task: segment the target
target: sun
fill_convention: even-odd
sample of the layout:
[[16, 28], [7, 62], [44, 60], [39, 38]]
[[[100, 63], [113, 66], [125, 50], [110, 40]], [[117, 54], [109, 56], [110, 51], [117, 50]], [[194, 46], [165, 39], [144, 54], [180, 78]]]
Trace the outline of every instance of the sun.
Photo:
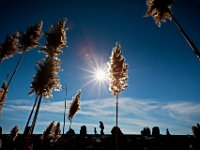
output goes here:
[[95, 74], [94, 72], [95, 78], [99, 81], [107, 80], [106, 79], [106, 72], [103, 70], [100, 69], [96, 70]]
[[[106, 95], [104, 94], [109, 92], [107, 91], [108, 77], [108, 66], [106, 62], [104, 61], [103, 57], [95, 55], [93, 52], [92, 48], [88, 48], [89, 50], [84, 53], [85, 66], [79, 67], [75, 66], [79, 69], [83, 71], [83, 73], [79, 75], [81, 75], [81, 80], [83, 80], [83, 84], [81, 85], [81, 89], [88, 88], [87, 90], [91, 90], [91, 92], [95, 91], [95, 96]], [[104, 90], [104, 92], [101, 91]]]

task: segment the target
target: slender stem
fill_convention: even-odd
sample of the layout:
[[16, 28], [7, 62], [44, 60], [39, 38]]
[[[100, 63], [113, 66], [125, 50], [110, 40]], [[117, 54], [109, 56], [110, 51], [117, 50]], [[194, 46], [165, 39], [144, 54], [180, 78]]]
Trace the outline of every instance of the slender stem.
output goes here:
[[31, 129], [29, 133], [32, 135], [32, 133], [33, 133], [36, 122], [39, 110], [42, 98], [42, 95], [41, 97], [40, 95], [39, 100], [36, 110], [33, 121], [31, 127]]
[[72, 123], [72, 119], [70, 119], [69, 131], [71, 129]]
[[[65, 127], [66, 113], [66, 99], [64, 101], [64, 118], [63, 131], [63, 136], [64, 134]], [[66, 85], [66, 97], [67, 99], [67, 83]]]
[[33, 122], [32, 120], [32, 124], [30, 128], [28, 133], [28, 137], [26, 141], [25, 149], [30, 149], [27, 147], [29, 147], [31, 143], [32, 133], [33, 133], [37, 118], [40, 106], [42, 98], [42, 96], [39, 97], [39, 102], [38, 102], [34, 117]]
[[4, 92], [3, 93], [3, 94], [0, 101], [2, 101], [2, 100], [6, 93], [7, 89], [8, 89], [11, 82], [14, 76], [22, 61], [25, 53], [25, 50], [21, 55], [20, 59], [18, 60], [17, 65], [16, 65], [14, 70], [7, 84], [7, 86]]
[[193, 51], [196, 55], [199, 60], [200, 60], [200, 51], [198, 49], [187, 34], [184, 30], [180, 23], [178, 21], [170, 11], [171, 18], [172, 16], [173, 21], [176, 25], [177, 27], [180, 31], [187, 42]]
[[19, 59], [17, 64], [8, 82], [7, 86], [9, 87], [10, 84], [14, 76], [22, 61], [25, 53], [25, 50], [21, 55], [20, 59]]
[[38, 100], [38, 95], [35, 99], [35, 101], [32, 109], [28, 119], [26, 125], [24, 129], [24, 135], [26, 131], [29, 124], [31, 118], [34, 110], [37, 102]]
[[116, 96], [116, 127], [118, 127], [118, 93]]
[[65, 132], [64, 133], [65, 128], [65, 124], [66, 116], [66, 99], [63, 101], [65, 102], [64, 105], [64, 118], [63, 131], [63, 136]]
[[118, 93], [116, 96], [116, 125], [115, 138], [115, 150], [118, 150]]

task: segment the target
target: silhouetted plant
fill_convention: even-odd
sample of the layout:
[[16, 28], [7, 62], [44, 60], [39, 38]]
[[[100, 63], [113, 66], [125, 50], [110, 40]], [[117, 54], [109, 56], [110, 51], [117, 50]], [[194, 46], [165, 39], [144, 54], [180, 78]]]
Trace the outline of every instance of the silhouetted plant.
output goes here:
[[80, 110], [80, 102], [81, 90], [79, 90], [76, 94], [74, 98], [73, 98], [71, 103], [70, 106], [68, 115], [68, 119], [70, 122], [69, 129], [71, 129], [73, 116], [74, 116], [76, 112]]
[[17, 32], [11, 35], [12, 36], [7, 36], [5, 39], [4, 43], [0, 44], [0, 62], [2, 63], [4, 59], [7, 59], [11, 57], [15, 54], [17, 53], [19, 41], [19, 33]]
[[108, 70], [109, 74], [108, 72], [109, 86], [109, 90], [112, 91], [113, 95], [116, 96], [116, 127], [118, 127], [118, 95], [121, 91], [125, 90], [128, 86], [126, 82], [127, 78], [128, 80], [128, 74], [127, 76], [128, 70], [128, 66], [129, 65], [125, 64], [125, 59], [122, 54], [121, 47], [122, 46], [118, 43], [116, 43], [116, 45], [113, 49], [110, 59], [110, 62], [108, 62], [109, 69]]
[[58, 122], [54, 127], [53, 139], [52, 140], [53, 143], [57, 142], [57, 140], [61, 137], [60, 133], [61, 134], [60, 126], [60, 122]]
[[[66, 19], [62, 19], [58, 21], [58, 23], [52, 26], [51, 25], [50, 31], [45, 34], [46, 39], [47, 43], [46, 46], [42, 46], [40, 50], [40, 51], [44, 52], [47, 59], [55, 59], [56, 62], [61, 61], [56, 57], [63, 52], [61, 49], [62, 47], [63, 49], [66, 45], [66, 31], [65, 26], [67, 21]], [[30, 119], [32, 115], [32, 110], [31, 112], [25, 128], [28, 126]], [[35, 107], [35, 105], [37, 102], [38, 98], [36, 96], [35, 102], [33, 106], [33, 111]]]
[[42, 35], [42, 28], [43, 22], [41, 21], [39, 22], [35, 25], [33, 25], [27, 28], [26, 32], [22, 33], [22, 35], [20, 37], [20, 42], [19, 53], [23, 53], [24, 52], [32, 49], [40, 45], [40, 43], [38, 42]]
[[3, 107], [7, 96], [8, 90], [6, 82], [4, 81], [0, 89], [0, 115], [2, 113], [2, 109]]
[[38, 63], [39, 67], [37, 68], [37, 72], [33, 79], [32, 83], [30, 87], [32, 88], [31, 92], [29, 94], [35, 93], [39, 99], [35, 113], [34, 117], [29, 134], [32, 134], [35, 126], [36, 121], [40, 106], [42, 97], [48, 98], [52, 96], [52, 90], [57, 91], [59, 91], [61, 88], [60, 80], [58, 76], [58, 72], [60, 68], [60, 62], [59, 60], [51, 59], [46, 59], [42, 61], [39, 61]]
[[15, 140], [18, 135], [19, 130], [17, 125], [11, 129], [10, 133], [10, 137], [12, 141], [16, 141]]
[[172, 19], [175, 24], [180, 31], [187, 42], [192, 49], [193, 51], [196, 55], [199, 60], [200, 60], [200, 53], [198, 49], [184, 30], [180, 23], [178, 21], [174, 16], [172, 12], [172, 6], [173, 0], [147, 0], [146, 3], [148, 9], [145, 15], [146, 16], [151, 16], [154, 20], [155, 22], [158, 26], [159, 27], [161, 26], [161, 22], [165, 22], [168, 18], [170, 20]]
[[66, 34], [67, 28], [66, 30], [65, 26], [67, 22], [67, 20], [65, 19], [61, 19], [63, 20], [58, 21], [58, 23], [52, 26], [51, 25], [50, 32], [46, 33], [45, 35], [47, 43], [46, 46], [42, 46], [40, 50], [40, 51], [45, 53], [46, 55], [46, 57], [54, 58], [58, 56], [60, 54], [64, 52], [60, 49], [66, 47], [66, 43], [67, 37], [66, 39]]
[[[58, 53], [53, 49], [60, 48], [64, 48], [63, 43], [65, 43], [67, 42], [63, 40], [66, 40], [66, 30], [63, 31], [64, 28], [65, 30], [65, 20], [61, 20], [55, 25], [50, 28], [50, 32], [46, 34], [48, 35], [50, 33], [52, 41], [51, 39], [50, 41], [48, 36], [46, 36], [47, 45], [50, 45], [52, 55], [48, 55], [49, 49], [46, 49], [46, 58], [43, 60], [38, 62], [38, 65], [37, 72], [33, 79], [31, 86], [31, 91], [29, 94], [35, 93], [38, 98], [39, 96], [39, 99], [35, 113], [31, 127], [29, 134], [31, 135], [33, 132], [37, 118], [41, 102], [42, 97], [48, 98], [52, 96], [52, 91], [60, 91], [61, 89], [60, 79], [59, 79], [58, 75], [58, 71], [60, 71], [60, 65], [61, 61], [57, 58], [58, 54], [52, 54], [54, 53]], [[55, 34], [51, 34], [52, 30], [52, 29], [56, 29], [55, 28], [57, 29], [52, 31]], [[61, 42], [58, 40], [55, 39], [62, 39]], [[62, 33], [59, 31], [62, 30]]]
[[61, 86], [59, 76], [58, 78], [57, 73], [60, 69], [60, 60], [56, 59], [44, 59], [46, 60], [39, 61], [38, 64], [37, 73], [34, 77], [33, 81], [30, 87], [32, 88], [31, 92], [29, 94], [35, 93], [37, 96], [42, 97], [48, 98], [52, 96], [52, 90], [58, 91], [61, 90]]
[[52, 133], [54, 125], [55, 122], [53, 120], [48, 126], [43, 133], [42, 138], [43, 141], [46, 142], [50, 142], [52, 138]]
[[[13, 36], [13, 42], [10, 42], [11, 45], [10, 45], [13, 50], [14, 48], [16, 52], [17, 46], [19, 47], [18, 50], [19, 53], [23, 53], [22, 54], [20, 57], [10, 78], [8, 81], [7, 85], [7, 89], [8, 89], [11, 82], [14, 76], [22, 61], [25, 53], [26, 51], [31, 49], [34, 48], [39, 45], [38, 41], [42, 35], [42, 21], [39, 22], [39, 23], [33, 26], [28, 27], [26, 32], [22, 33], [22, 36], [19, 37], [18, 34], [17, 32], [15, 36]], [[19, 45], [17, 45], [18, 39], [19, 38]], [[4, 92], [2, 97], [4, 97], [4, 93], [5, 94]], [[6, 48], [5, 46], [4, 48]], [[8, 43], [9, 45], [9, 42]]]
[[48, 126], [45, 131], [44, 131], [42, 136], [43, 144], [47, 146], [48, 145], [49, 147], [50, 143], [56, 143], [59, 138], [61, 137], [60, 132], [61, 132], [60, 129], [60, 125], [59, 121], [58, 123], [55, 123], [53, 120]]
[[[64, 112], [63, 125], [63, 136], [65, 132], [65, 128], [66, 116], [67, 104], [66, 105], [67, 97], [67, 86], [66, 84], [66, 89], [65, 90], [66, 94], [66, 98], [64, 100]], [[64, 136], [63, 137], [64, 139]]]

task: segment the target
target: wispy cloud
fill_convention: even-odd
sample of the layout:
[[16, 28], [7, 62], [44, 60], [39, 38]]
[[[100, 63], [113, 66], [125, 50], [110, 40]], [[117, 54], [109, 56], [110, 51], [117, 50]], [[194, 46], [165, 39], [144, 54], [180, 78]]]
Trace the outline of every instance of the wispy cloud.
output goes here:
[[[191, 132], [189, 127], [198, 122], [200, 122], [200, 116], [199, 118], [200, 110], [200, 104], [192, 102], [184, 101], [176, 101], [172, 102], [164, 103], [160, 101], [151, 99], [137, 99], [126, 97], [121, 97], [119, 103], [119, 125], [124, 128], [125, 133], [140, 133], [143, 127], [147, 126], [151, 127], [155, 126], [159, 126], [163, 132], [167, 128], [171, 129], [174, 134], [186, 134]], [[102, 120], [107, 127], [105, 132], [110, 133], [111, 128], [115, 125], [115, 99], [111, 98], [104, 98], [106, 99], [81, 100], [81, 110], [77, 114], [73, 121], [74, 128], [77, 128], [84, 124], [92, 128], [88, 131], [93, 134], [93, 127], [98, 125], [98, 121]], [[43, 101], [41, 105], [40, 114], [38, 124], [44, 127], [49, 122], [55, 120], [62, 122], [64, 107], [64, 101], [50, 101], [52, 102]], [[22, 120], [26, 120], [29, 113], [32, 108], [33, 102], [29, 102], [22, 100], [15, 100], [15, 103], [9, 103], [5, 104], [4, 113], [12, 112], [20, 114], [25, 111], [26, 112], [26, 117], [23, 115], [18, 115]], [[67, 100], [67, 104], [69, 107], [70, 100]], [[8, 118], [12, 118], [10, 115]]]

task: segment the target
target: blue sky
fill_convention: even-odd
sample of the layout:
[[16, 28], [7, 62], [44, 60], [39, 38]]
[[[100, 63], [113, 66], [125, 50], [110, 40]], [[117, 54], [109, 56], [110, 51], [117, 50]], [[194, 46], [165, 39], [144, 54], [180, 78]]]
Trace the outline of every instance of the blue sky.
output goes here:
[[[200, 87], [200, 63], [197, 59], [177, 28], [171, 21], [164, 22], [159, 29], [152, 19], [143, 17], [146, 11], [145, 0], [141, 1], [121, 0], [94, 0], [96, 1], [88, 0], [83, 1], [73, 0], [42, 1], [36, 0], [25, 1], [21, 0], [17, 1], [0, 0], [0, 4], [2, 7], [0, 18], [1, 22], [0, 27], [0, 42], [2, 43], [5, 35], [18, 31], [23, 32], [28, 25], [34, 24], [41, 20], [45, 23], [43, 31], [48, 31], [49, 27], [58, 20], [65, 17], [69, 20], [67, 36], [67, 48], [63, 49], [64, 53], [60, 56], [63, 70], [59, 75], [64, 88], [67, 82], [68, 88], [67, 99], [68, 104], [77, 91], [82, 87], [81, 106], [81, 110], [74, 117], [72, 126], [78, 134], [81, 125], [87, 125], [89, 133], [93, 133], [93, 128], [99, 126], [99, 120], [103, 121], [105, 126], [105, 132], [109, 134], [115, 123], [115, 99], [108, 90], [108, 85], [106, 84], [99, 89], [98, 84], [94, 82], [87, 86], [83, 86], [91, 80], [91, 74], [84, 69], [91, 70], [91, 66], [96, 67], [95, 61], [100, 65], [106, 66], [116, 41], [121, 42], [123, 54], [129, 67], [128, 72], [129, 77], [128, 81], [129, 87], [119, 95], [119, 125], [124, 133], [137, 134], [146, 126], [152, 127], [159, 126], [163, 135], [167, 127], [172, 134], [191, 134], [191, 126], [200, 122]], [[4, 133], [8, 133], [13, 126], [18, 124], [21, 133], [22, 132], [34, 101], [35, 96], [27, 96], [30, 91], [29, 86], [36, 71], [35, 69], [37, 61], [44, 58], [44, 54], [38, 53], [37, 49], [34, 49], [27, 53], [15, 77], [10, 86], [8, 95], [0, 121]], [[175, 16], [181, 23], [196, 45], [200, 48], [200, 42], [199, 38], [200, 32], [200, 21], [196, 17], [200, 12], [199, 8], [200, 4], [199, 0], [176, 0], [172, 8]], [[66, 96], [65, 89], [61, 91], [53, 94], [54, 96], [48, 100], [43, 99], [37, 122], [35, 129], [35, 133], [42, 133], [50, 121], [56, 121], [63, 122], [64, 100]], [[12, 58], [4, 61], [0, 66], [0, 81], [3, 81], [7, 73], [12, 71], [20, 55], [17, 55]], [[41, 39], [40, 43], [45, 44], [44, 39]]]

